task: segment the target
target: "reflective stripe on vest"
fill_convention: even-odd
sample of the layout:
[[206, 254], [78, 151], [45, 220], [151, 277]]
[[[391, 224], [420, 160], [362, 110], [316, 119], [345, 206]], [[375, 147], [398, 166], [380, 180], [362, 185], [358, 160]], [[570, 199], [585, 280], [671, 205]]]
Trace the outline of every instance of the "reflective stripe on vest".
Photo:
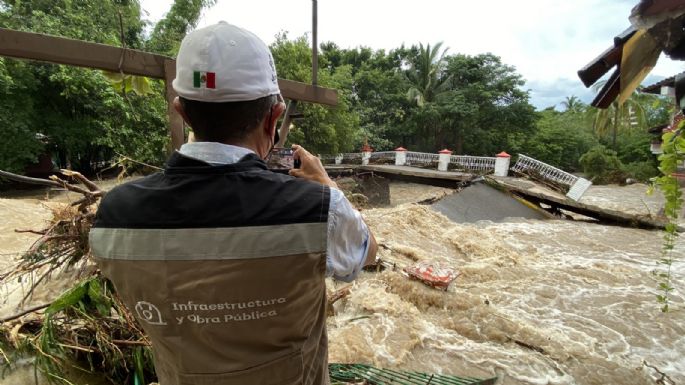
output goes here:
[[262, 258], [287, 255], [325, 252], [327, 223], [299, 223], [283, 225], [228, 228], [160, 229], [93, 228], [90, 233], [91, 246], [94, 254], [103, 259], [146, 260], [212, 260]]

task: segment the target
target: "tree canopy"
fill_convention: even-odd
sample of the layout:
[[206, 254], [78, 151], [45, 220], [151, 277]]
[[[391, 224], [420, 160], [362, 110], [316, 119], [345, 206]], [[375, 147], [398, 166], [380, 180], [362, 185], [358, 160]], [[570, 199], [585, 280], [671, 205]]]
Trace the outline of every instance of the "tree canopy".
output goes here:
[[[297, 108], [301, 117], [293, 122], [289, 142], [301, 144], [316, 153], [357, 152], [365, 142], [378, 150], [389, 150], [401, 145], [411, 150], [434, 152], [446, 147], [458, 154], [491, 156], [503, 150], [512, 153], [524, 153], [570, 171], [580, 170], [580, 156], [600, 144], [614, 148], [623, 163], [653, 161], [647, 150], [649, 139], [642, 128], [626, 131], [616, 139], [610, 134], [627, 121], [628, 128], [635, 126], [620, 113], [598, 112], [573, 96], [567, 97], [558, 110], [534, 111], [522, 76], [493, 53], [470, 55], [458, 53], [458, 47], [445, 47], [440, 43], [419, 43], [387, 50], [375, 50], [367, 47], [341, 48], [334, 41], [320, 44], [318, 84], [339, 90], [339, 105], [333, 108], [301, 102]], [[166, 103], [163, 84], [159, 81], [104, 73], [96, 70], [0, 58], [0, 134], [11, 139], [0, 142], [0, 169], [21, 172], [41, 154], [51, 154], [56, 165], [88, 172], [110, 163], [120, 154], [146, 163], [161, 164], [167, 155], [169, 141], [166, 129]], [[203, 10], [214, 4], [216, 0], [176, 0], [164, 18], [153, 25], [146, 21], [137, 0], [115, 0], [103, 2], [92, 0], [0, 0], [0, 23], [5, 27], [133, 48], [174, 56], [184, 35], [194, 28]], [[271, 45], [279, 77], [307, 83], [311, 82], [311, 47], [306, 35], [293, 38], [282, 32]], [[658, 100], [639, 95], [631, 103], [630, 114], [644, 116], [645, 125], [665, 121], [669, 117], [665, 104], [657, 105]], [[617, 115], [621, 120], [619, 125], [613, 124]]]
[[[20, 172], [42, 153], [51, 153], [57, 166], [90, 172], [99, 164], [107, 163], [120, 154], [145, 162], [159, 164], [164, 160], [169, 141], [166, 129], [166, 104], [161, 81], [145, 81], [153, 92], [147, 96], [124, 92], [113, 84], [102, 71], [67, 66], [8, 59], [3, 59], [0, 68], [0, 135], [11, 140], [0, 141], [0, 168]], [[146, 21], [142, 18], [139, 2], [132, 0], [100, 1], [88, 0], [24, 1], [1, 0], [0, 5], [0, 23], [6, 28], [56, 35], [94, 42], [139, 49], [173, 55], [177, 49], [181, 39], [197, 22], [202, 8], [211, 5], [212, 1], [188, 0], [177, 0], [164, 19], [158, 23], [149, 37], [145, 33]]]

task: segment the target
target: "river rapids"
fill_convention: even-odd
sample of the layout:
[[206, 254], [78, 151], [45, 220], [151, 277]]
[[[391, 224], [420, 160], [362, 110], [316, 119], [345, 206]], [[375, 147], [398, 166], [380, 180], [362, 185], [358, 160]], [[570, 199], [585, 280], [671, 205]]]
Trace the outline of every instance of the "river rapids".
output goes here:
[[[655, 384], [661, 371], [677, 384], [685, 383], [685, 310], [682, 292], [685, 287], [685, 245], [679, 240], [674, 251], [676, 261], [671, 270], [675, 289], [669, 313], [662, 313], [656, 300], [658, 282], [653, 273], [661, 254], [663, 232], [602, 225], [584, 221], [507, 219], [501, 222], [482, 221], [471, 224], [456, 224], [426, 205], [412, 203], [451, 192], [447, 189], [402, 183], [390, 183], [391, 207], [366, 209], [361, 212], [380, 243], [379, 257], [400, 267], [420, 261], [439, 261], [461, 272], [446, 292], [433, 289], [390, 269], [380, 272], [364, 272], [352, 285], [350, 294], [333, 305], [333, 315], [328, 317], [329, 362], [366, 363], [382, 367], [478, 377], [499, 377], [498, 384]], [[50, 199], [22, 195], [0, 197], [0, 268], [5, 268], [36, 239], [36, 235], [13, 232], [17, 228], [41, 228], [50, 217], [49, 206], [68, 200], [65, 196]], [[591, 187], [584, 201], [624, 211], [657, 213], [661, 200], [644, 196], [645, 185]], [[16, 311], [16, 294], [4, 284], [0, 317]], [[34, 383], [32, 370], [16, 373], [0, 381], [1, 385]], [[39, 303], [50, 299], [69, 282], [52, 282], [32, 301]], [[328, 281], [329, 290], [340, 289], [350, 284]]]

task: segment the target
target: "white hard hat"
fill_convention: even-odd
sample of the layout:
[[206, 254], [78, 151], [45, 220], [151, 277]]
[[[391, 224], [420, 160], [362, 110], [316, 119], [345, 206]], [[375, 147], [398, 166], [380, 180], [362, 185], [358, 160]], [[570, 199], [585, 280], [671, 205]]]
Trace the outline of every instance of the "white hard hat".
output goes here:
[[183, 39], [176, 61], [176, 77], [172, 84], [179, 96], [187, 99], [206, 102], [223, 102], [248, 101], [280, 93], [274, 61], [269, 49], [264, 42], [251, 32], [222, 21], [217, 24], [193, 31]]

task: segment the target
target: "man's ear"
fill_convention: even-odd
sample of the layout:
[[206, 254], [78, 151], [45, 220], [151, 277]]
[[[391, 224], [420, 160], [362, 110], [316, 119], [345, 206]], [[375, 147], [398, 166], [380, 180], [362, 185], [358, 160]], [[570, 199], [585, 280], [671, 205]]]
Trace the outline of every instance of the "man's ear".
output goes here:
[[187, 115], [185, 112], [178, 96], [176, 97], [175, 97], [173, 101], [173, 105], [176, 111], [180, 114], [182, 118], [188, 126], [191, 126]]
[[278, 120], [285, 110], [285, 106], [284, 103], [276, 103], [271, 109], [270, 114], [265, 117], [265, 124], [264, 128], [269, 136], [273, 136], [274, 132], [277, 128], [275, 126]]

